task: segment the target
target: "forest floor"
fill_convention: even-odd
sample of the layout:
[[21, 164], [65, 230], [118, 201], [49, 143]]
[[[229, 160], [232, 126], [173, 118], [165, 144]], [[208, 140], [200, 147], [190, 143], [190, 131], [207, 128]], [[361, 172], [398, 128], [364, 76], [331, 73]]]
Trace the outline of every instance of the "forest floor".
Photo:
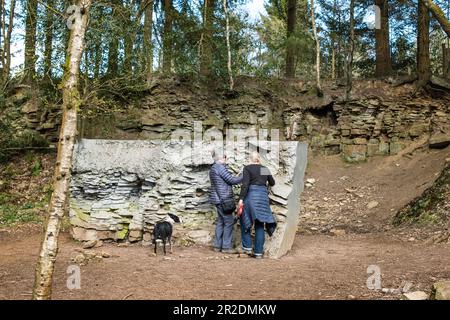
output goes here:
[[[306, 177], [315, 179], [302, 195], [302, 209], [299, 231], [292, 250], [280, 260], [267, 259], [257, 260], [244, 256], [215, 253], [208, 248], [199, 246], [175, 247], [172, 255], [153, 257], [151, 248], [135, 244], [123, 245], [104, 243], [101, 247], [84, 250], [81, 243], [73, 241], [67, 231], [62, 232], [54, 279], [53, 299], [400, 299], [402, 294], [394, 290], [409, 284], [410, 291], [421, 290], [429, 293], [434, 282], [450, 278], [450, 243], [434, 244], [426, 240], [443, 229], [430, 225], [393, 227], [391, 221], [397, 210], [422, 193], [434, 180], [444, 165], [450, 151], [450, 147], [441, 151], [424, 150], [388, 157], [379, 157], [360, 164], [346, 164], [336, 156], [320, 156], [311, 158]], [[34, 269], [41, 239], [41, 226], [37, 223], [21, 223], [13, 226], [0, 226], [0, 299], [30, 299], [34, 280]], [[67, 289], [68, 268], [82, 252], [85, 259], [81, 265], [81, 289]], [[377, 265], [382, 273], [382, 290], [369, 290], [366, 284], [368, 278], [367, 267]], [[46, 158], [41, 163], [41, 174], [51, 167], [51, 162]], [[32, 188], [35, 177], [30, 173], [28, 185]], [[20, 182], [11, 180], [14, 185]]]

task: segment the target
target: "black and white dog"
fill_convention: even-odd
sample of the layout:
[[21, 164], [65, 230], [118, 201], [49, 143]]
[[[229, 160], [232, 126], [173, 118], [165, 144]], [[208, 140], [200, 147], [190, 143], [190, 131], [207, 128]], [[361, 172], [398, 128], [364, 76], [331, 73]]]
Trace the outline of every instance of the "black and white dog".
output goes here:
[[157, 243], [162, 241], [163, 245], [163, 250], [165, 256], [166, 254], [166, 242], [169, 242], [170, 253], [172, 253], [172, 244], [171, 240], [173, 229], [173, 223], [180, 223], [181, 219], [177, 216], [169, 213], [165, 220], [156, 223], [153, 232], [153, 237], [152, 241], [154, 245], [154, 253], [157, 254]]

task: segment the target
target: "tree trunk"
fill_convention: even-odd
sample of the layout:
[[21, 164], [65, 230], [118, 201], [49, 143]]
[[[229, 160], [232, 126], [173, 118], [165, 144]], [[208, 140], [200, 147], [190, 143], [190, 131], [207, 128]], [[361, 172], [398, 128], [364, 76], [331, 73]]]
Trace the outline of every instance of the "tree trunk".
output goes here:
[[101, 47], [101, 43], [100, 41], [96, 41], [94, 48], [95, 57], [94, 64], [94, 72], [93, 70], [94, 75], [94, 79], [99, 79], [100, 75], [101, 60], [102, 56]]
[[376, 69], [375, 73], [376, 77], [382, 77], [387, 76], [392, 73], [391, 55], [390, 51], [389, 32], [389, 17], [388, 0], [375, 0], [375, 4], [380, 8], [380, 28], [375, 30], [376, 54]]
[[[5, 23], [6, 18], [5, 9], [5, 5], [4, 0], [0, 0], [0, 44], [4, 43], [2, 48], [0, 45], [0, 62], [1, 66], [0, 71], [0, 85], [2, 85], [5, 75], [4, 76], [5, 70], [5, 60], [6, 60], [4, 47], [5, 48], [4, 42], [6, 31], [6, 21]], [[3, 38], [3, 43], [2, 41]]]
[[151, 85], [152, 76], [153, 58], [152, 34], [153, 22], [153, 10], [154, 4], [153, 0], [146, 0], [145, 5], [144, 21], [143, 40], [144, 52], [145, 66], [144, 70], [147, 84]]
[[132, 74], [133, 47], [134, 42], [134, 38], [132, 35], [131, 28], [132, 24], [131, 17], [132, 4], [127, 5], [126, 1], [123, 0], [122, 3], [123, 16], [124, 24], [123, 22], [124, 28], [123, 38], [124, 40], [124, 54], [123, 71], [126, 75], [127, 73]]
[[287, 34], [286, 57], [286, 62], [285, 75], [287, 78], [291, 78], [295, 77], [295, 52], [294, 45], [292, 42], [296, 24], [296, 16], [297, 0], [287, 0]]
[[163, 73], [170, 73], [172, 68], [172, 57], [173, 43], [172, 39], [173, 33], [172, 27], [173, 21], [173, 5], [172, 0], [164, 0], [164, 10], [165, 14], [163, 34]]
[[48, 7], [53, 7], [54, 3], [54, 0], [48, 0], [47, 2], [45, 22], [44, 26], [45, 30], [44, 56], [44, 78], [51, 79], [52, 54], [53, 29], [53, 11]]
[[425, 0], [424, 4], [432, 14], [434, 18], [438, 21], [442, 28], [446, 33], [448, 38], [449, 36], [450, 38], [450, 21], [447, 19], [445, 14], [439, 6], [435, 4], [432, 0]]
[[38, 0], [26, 0], [26, 11], [25, 38], [25, 58], [24, 62], [25, 74], [25, 82], [31, 82], [35, 78], [36, 58], [35, 52], [36, 48], [36, 34], [37, 18], [37, 14]]
[[425, 0], [419, 0], [418, 6], [417, 41], [417, 62], [418, 84], [419, 86], [423, 86], [425, 84], [429, 81], [431, 76], [430, 57], [430, 52], [429, 47], [430, 43], [429, 38], [430, 18], [430, 14], [425, 4]]
[[346, 95], [346, 99], [347, 101], [351, 99], [352, 82], [353, 60], [354, 51], [355, 45], [355, 32], [354, 27], [355, 23], [354, 14], [355, 0], [351, 0], [350, 5], [350, 37], [348, 54], [347, 69], [347, 78]]
[[[9, 17], [8, 22], [8, 26], [7, 30], [3, 30], [3, 42], [4, 40], [3, 52], [4, 58], [2, 62], [3, 64], [3, 68], [1, 78], [1, 84], [2, 86], [8, 81], [9, 77], [11, 62], [11, 40], [14, 18], [16, 0], [11, 0], [10, 5]], [[4, 11], [3, 14], [5, 16]], [[5, 26], [2, 27], [5, 28]]]
[[[110, 30], [110, 38], [108, 52], [108, 65], [107, 72], [108, 76], [113, 77], [117, 75], [118, 71], [119, 46], [117, 30]], [[114, 0], [110, 2], [112, 9], [112, 15], [111, 19], [113, 24], [117, 24], [119, 16], [119, 9], [120, 5], [118, 0]]]
[[335, 80], [336, 78], [336, 50], [334, 46], [335, 42], [333, 40], [332, 45], [332, 53], [331, 70], [331, 76], [332, 80]]
[[316, 45], [316, 82], [317, 88], [320, 92], [322, 90], [320, 76], [320, 54], [321, 56], [320, 44], [317, 32], [315, 17], [314, 0], [311, 0], [311, 18], [313, 33]]
[[223, 0], [223, 7], [225, 15], [226, 23], [226, 36], [227, 50], [228, 56], [227, 65], [229, 77], [229, 89], [231, 92], [234, 88], [234, 82], [232, 72], [232, 58], [231, 54], [230, 35], [229, 20], [228, 11], [227, 0]]
[[443, 78], [450, 79], [450, 47], [447, 47], [445, 43], [442, 44], [443, 58]]
[[336, 31], [337, 41], [337, 45], [336, 52], [337, 56], [336, 58], [337, 78], [344, 78], [345, 74], [346, 74], [345, 65], [345, 54], [343, 56], [343, 51], [345, 52], [345, 48], [343, 42], [344, 33], [341, 29], [342, 25], [342, 15], [340, 10], [339, 10], [336, 5], [335, 10], [336, 14], [337, 12], [337, 26], [338, 26]]
[[65, 211], [68, 196], [70, 180], [72, 159], [72, 153], [75, 141], [77, 122], [77, 110], [81, 103], [77, 87], [78, 83], [79, 68], [85, 42], [85, 33], [87, 28], [88, 14], [92, 0], [78, 0], [77, 4], [80, 8], [84, 6], [84, 10], [76, 12], [74, 16], [76, 18], [70, 32], [70, 36], [67, 51], [67, 57], [62, 84], [63, 106], [62, 104], [63, 114], [59, 138], [57, 159], [54, 177], [53, 191], [49, 206], [49, 215], [36, 269], [33, 295], [33, 299], [39, 300], [50, 299], [52, 291], [52, 282], [54, 266], [58, 250], [58, 237], [60, 229], [61, 221]]
[[213, 24], [214, 14], [215, 0], [204, 0], [204, 8], [203, 29], [199, 45], [200, 70], [200, 74], [205, 77], [210, 76], [212, 67], [213, 43]]

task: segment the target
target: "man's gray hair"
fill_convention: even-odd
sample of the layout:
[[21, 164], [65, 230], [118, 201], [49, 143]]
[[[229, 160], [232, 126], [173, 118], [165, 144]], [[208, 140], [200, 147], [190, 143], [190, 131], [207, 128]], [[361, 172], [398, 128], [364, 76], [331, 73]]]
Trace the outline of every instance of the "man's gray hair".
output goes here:
[[211, 154], [213, 159], [216, 161], [223, 159], [225, 155], [223, 149], [224, 148], [213, 148]]

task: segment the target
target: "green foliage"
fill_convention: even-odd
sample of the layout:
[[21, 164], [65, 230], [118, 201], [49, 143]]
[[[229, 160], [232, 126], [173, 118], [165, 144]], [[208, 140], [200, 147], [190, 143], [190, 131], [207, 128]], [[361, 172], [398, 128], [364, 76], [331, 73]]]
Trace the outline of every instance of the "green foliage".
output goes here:
[[428, 189], [419, 197], [407, 205], [398, 212], [394, 218], [394, 224], [399, 225], [407, 223], [430, 224], [436, 223], [442, 221], [448, 221], [450, 218], [448, 210], [446, 208], [450, 193], [450, 165], [447, 165], [432, 186]]
[[48, 141], [35, 131], [33, 130], [26, 129], [16, 132], [12, 126], [10, 121], [6, 118], [0, 118], [0, 131], [2, 134], [0, 137], [0, 163], [3, 163], [10, 159], [10, 157], [18, 152], [23, 151], [21, 149], [29, 147], [48, 147]]
[[0, 204], [0, 226], [7, 226], [7, 227], [15, 225], [22, 223], [39, 223], [43, 221], [42, 216], [38, 215], [34, 209], [33, 203], [28, 203], [22, 206], [11, 204]]
[[42, 216], [39, 215], [36, 210], [36, 204], [31, 202], [27, 202], [23, 204], [20, 204], [20, 198], [11, 194], [2, 192], [0, 195], [0, 226], [9, 226], [16, 225], [20, 223], [38, 222], [42, 222]]
[[292, 36], [287, 40], [286, 0], [270, 0], [266, 5], [267, 15], [262, 17], [261, 22], [257, 27], [258, 35], [265, 47], [260, 53], [259, 58], [261, 67], [257, 75], [265, 75], [281, 77], [284, 73], [286, 49], [287, 46], [292, 47], [295, 53], [296, 67], [296, 75], [304, 78], [308, 78], [313, 76], [312, 70], [314, 62], [314, 41], [310, 28], [310, 24], [308, 6], [306, 0], [297, 1], [297, 8], [296, 27]]

